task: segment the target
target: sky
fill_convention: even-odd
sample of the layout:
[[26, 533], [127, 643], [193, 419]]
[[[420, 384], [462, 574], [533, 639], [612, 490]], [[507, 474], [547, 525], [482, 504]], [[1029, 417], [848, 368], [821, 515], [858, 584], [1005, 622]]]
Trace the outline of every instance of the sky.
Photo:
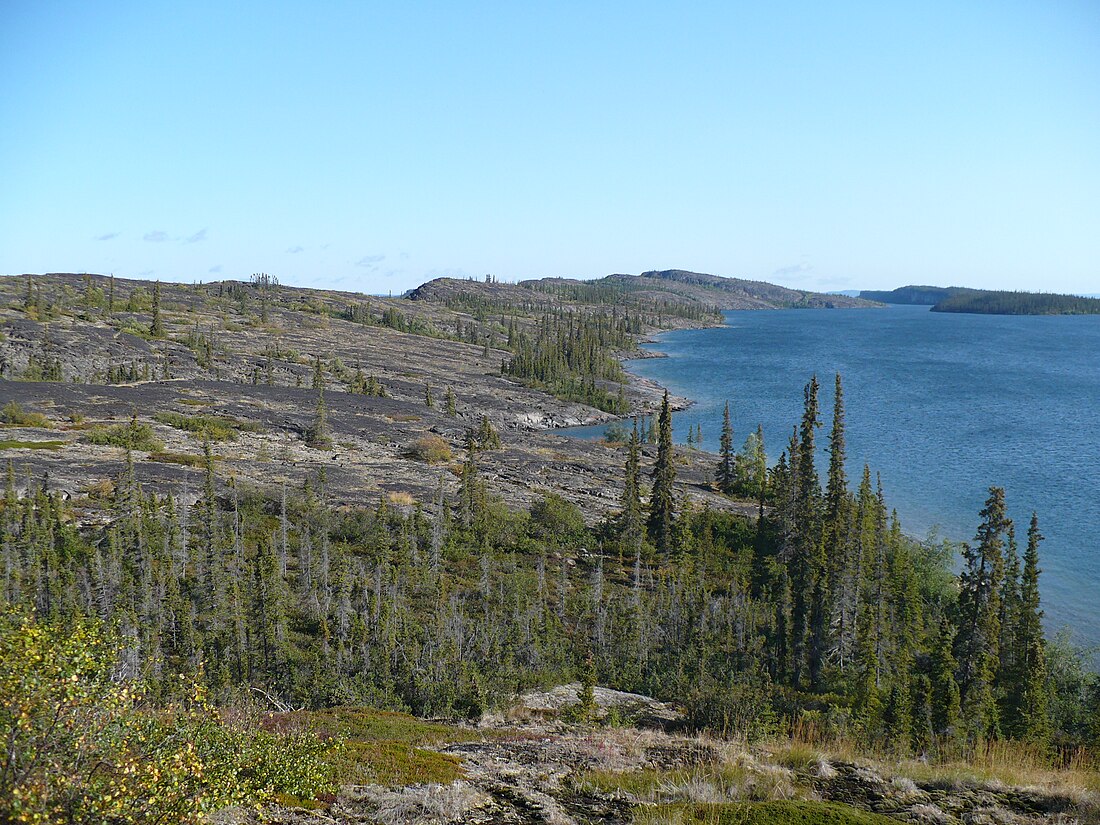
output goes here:
[[821, 290], [890, 288], [910, 283], [1100, 293], [1100, 4], [1094, 0], [852, 3], [458, 2], [74, 2], [3, 0], [0, 4], [0, 273], [91, 272], [189, 282], [272, 274], [284, 283], [397, 294], [434, 277], [580, 277], [679, 268]]

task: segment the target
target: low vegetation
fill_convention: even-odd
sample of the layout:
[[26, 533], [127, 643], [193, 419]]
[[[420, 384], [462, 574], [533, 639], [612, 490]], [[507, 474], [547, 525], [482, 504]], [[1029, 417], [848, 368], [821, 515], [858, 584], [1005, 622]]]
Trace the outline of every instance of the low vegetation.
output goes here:
[[148, 703], [140, 682], [117, 669], [126, 642], [116, 642], [97, 623], [74, 618], [64, 624], [42, 623], [10, 610], [0, 615], [0, 735], [5, 743], [5, 758], [0, 767], [0, 821], [15, 823], [154, 822], [199, 823], [205, 813], [233, 804], [250, 804], [270, 800], [279, 792], [307, 798], [333, 790], [331, 771], [321, 759], [327, 745], [309, 732], [269, 733], [247, 718], [225, 719], [207, 702], [202, 688], [180, 682], [174, 700], [158, 708]]
[[240, 431], [256, 432], [260, 427], [253, 422], [245, 422], [231, 416], [199, 415], [186, 415], [174, 412], [161, 412], [154, 415], [154, 419], [158, 422], [209, 440], [221, 442], [235, 440]]
[[159, 450], [150, 452], [148, 456], [149, 460], [163, 463], [169, 463], [192, 467], [199, 467], [203, 465], [204, 459], [202, 455], [190, 453], [184, 453]]
[[92, 444], [125, 448], [133, 450], [153, 452], [163, 451], [164, 445], [155, 435], [151, 425], [139, 423], [134, 420], [129, 423], [104, 426], [94, 426], [84, 434], [84, 438]]
[[273, 731], [302, 727], [314, 731], [321, 737], [342, 743], [326, 756], [326, 761], [341, 784], [377, 784], [395, 787], [420, 783], [450, 783], [465, 776], [456, 757], [430, 750], [431, 746], [479, 739], [479, 735], [469, 729], [424, 721], [406, 714], [368, 709], [359, 707], [270, 715], [264, 724]]
[[30, 441], [10, 440], [0, 440], [0, 450], [19, 449], [39, 449], [55, 451], [59, 450], [68, 444], [68, 441], [58, 440]]
[[636, 825], [895, 825], [896, 819], [863, 811], [846, 805], [811, 801], [774, 801], [758, 803], [724, 803], [666, 804], [640, 810], [633, 820]]
[[418, 438], [408, 450], [407, 455], [412, 458], [432, 464], [449, 462], [452, 458], [452, 451], [449, 445], [441, 437], [431, 434], [427, 434]]
[[16, 401], [10, 401], [0, 409], [0, 423], [10, 426], [45, 428], [50, 426], [49, 420], [44, 414], [27, 411]]

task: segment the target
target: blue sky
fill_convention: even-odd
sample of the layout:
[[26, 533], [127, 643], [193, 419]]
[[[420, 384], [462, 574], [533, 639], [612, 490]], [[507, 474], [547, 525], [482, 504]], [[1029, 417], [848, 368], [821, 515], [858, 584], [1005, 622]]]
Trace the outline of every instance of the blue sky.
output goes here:
[[435, 276], [581, 277], [677, 267], [818, 289], [889, 288], [910, 282], [1100, 293], [1100, 2], [741, 3], [100, 3], [5, 0], [0, 6], [0, 273], [84, 271], [185, 281], [239, 278], [264, 270], [289, 283], [397, 293]]

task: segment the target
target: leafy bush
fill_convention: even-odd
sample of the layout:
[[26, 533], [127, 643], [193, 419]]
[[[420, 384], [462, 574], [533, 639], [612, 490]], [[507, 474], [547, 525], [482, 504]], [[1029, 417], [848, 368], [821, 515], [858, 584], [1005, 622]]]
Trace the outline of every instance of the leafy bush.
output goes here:
[[9, 401], [0, 411], [0, 421], [5, 424], [20, 426], [37, 427], [49, 427], [49, 421], [44, 414], [25, 411], [17, 401]]
[[261, 802], [281, 793], [306, 798], [332, 790], [330, 772], [321, 760], [327, 745], [307, 732], [273, 733], [245, 723], [227, 724], [207, 703], [197, 687], [185, 703], [155, 711], [143, 704], [141, 693], [133, 684], [116, 678], [118, 648], [96, 624], [79, 620], [68, 626], [41, 624], [13, 613], [0, 614], [0, 735], [5, 743], [5, 759], [0, 764], [0, 821], [16, 823], [153, 822], [198, 824], [206, 813], [231, 805]]
[[620, 421], [613, 421], [606, 429], [604, 433], [604, 440], [610, 443], [624, 443], [629, 440], [630, 434], [624, 424]]
[[451, 461], [452, 456], [451, 447], [438, 435], [427, 434], [417, 439], [408, 451], [407, 456], [433, 464]]
[[555, 493], [544, 494], [531, 505], [530, 512], [532, 531], [533, 535], [546, 542], [564, 546], [575, 546], [581, 541], [586, 529], [583, 514], [578, 506]]

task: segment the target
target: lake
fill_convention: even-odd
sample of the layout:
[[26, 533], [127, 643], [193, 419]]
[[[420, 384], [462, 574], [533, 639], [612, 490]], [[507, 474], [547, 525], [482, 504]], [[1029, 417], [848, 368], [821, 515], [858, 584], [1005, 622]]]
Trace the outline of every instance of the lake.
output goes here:
[[[888, 506], [896, 508], [906, 533], [923, 538], [934, 527], [943, 538], [971, 541], [990, 485], [1002, 486], [1023, 549], [1030, 513], [1036, 510], [1045, 540], [1041, 546], [1041, 586], [1048, 631], [1070, 628], [1077, 644], [1100, 645], [1100, 366], [1100, 316], [1005, 316], [932, 313], [926, 307], [892, 306], [885, 309], [748, 311], [726, 312], [724, 327], [666, 333], [647, 348], [666, 353], [668, 358], [631, 360], [627, 368], [697, 402], [673, 417], [676, 441], [684, 443], [689, 427], [702, 425], [704, 449], [717, 452], [723, 405], [729, 399], [736, 446], [761, 423], [770, 460], [776, 460], [801, 416], [804, 386], [815, 372], [821, 385], [822, 428], [818, 440], [824, 449], [831, 421], [834, 374], [839, 371], [844, 382], [849, 479], [856, 485], [864, 463], [881, 475]], [[597, 437], [605, 426], [567, 431], [582, 437]], [[818, 468], [824, 480], [828, 459], [822, 454]]]

